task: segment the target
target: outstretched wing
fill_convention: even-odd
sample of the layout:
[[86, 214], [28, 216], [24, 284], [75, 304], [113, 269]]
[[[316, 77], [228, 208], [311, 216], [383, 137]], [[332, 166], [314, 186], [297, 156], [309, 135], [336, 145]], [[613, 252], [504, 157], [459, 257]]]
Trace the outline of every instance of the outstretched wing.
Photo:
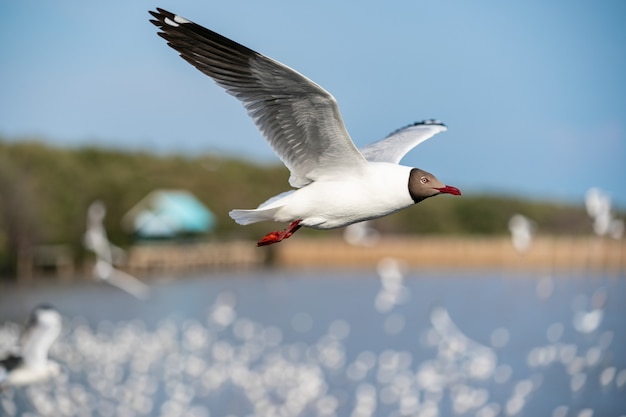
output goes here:
[[158, 34], [168, 41], [168, 45], [178, 51], [182, 57], [242, 102], [250, 115], [274, 151], [291, 172], [290, 182], [292, 186], [301, 187], [323, 176], [329, 176], [346, 169], [354, 170], [367, 164], [347, 133], [335, 98], [317, 84], [290, 68], [193, 22], [162, 9], [158, 9], [150, 14], [156, 19], [150, 21], [162, 30]]
[[398, 164], [403, 157], [413, 148], [436, 134], [447, 130], [446, 126], [438, 120], [425, 120], [402, 128], [395, 131], [383, 139], [368, 145], [361, 149], [362, 154], [369, 162], [386, 162]]

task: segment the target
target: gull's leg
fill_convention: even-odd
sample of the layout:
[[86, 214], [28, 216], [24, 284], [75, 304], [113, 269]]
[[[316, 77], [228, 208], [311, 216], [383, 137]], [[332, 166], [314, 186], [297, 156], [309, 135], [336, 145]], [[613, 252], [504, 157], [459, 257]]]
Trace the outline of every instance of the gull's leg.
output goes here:
[[301, 226], [300, 224], [302, 220], [296, 220], [289, 225], [286, 229], [282, 231], [278, 231], [270, 232], [257, 242], [257, 246], [265, 246], [280, 242], [284, 239], [288, 238], [296, 232]]

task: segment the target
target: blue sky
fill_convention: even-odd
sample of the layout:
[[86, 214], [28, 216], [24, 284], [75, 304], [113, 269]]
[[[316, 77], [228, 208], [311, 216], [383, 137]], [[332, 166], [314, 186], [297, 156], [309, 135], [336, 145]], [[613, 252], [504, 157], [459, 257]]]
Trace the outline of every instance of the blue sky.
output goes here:
[[573, 0], [504, 2], [494, 0], [464, 1], [346, 2], [240, 1], [226, 2], [163, 0], [156, 3], [141, 0], [99, 2], [34, 0], [27, 2], [4, 2], [0, 37], [0, 135], [15, 141], [35, 136], [49, 143], [66, 146], [93, 144], [115, 148], [189, 154], [216, 152], [267, 162], [277, 161], [240, 104], [183, 60], [158, 37], [146, 11], [160, 6], [195, 21], [292, 67], [330, 91], [338, 101], [349, 132], [359, 147], [382, 137], [397, 128], [418, 120], [437, 117], [450, 129], [412, 151], [402, 163], [431, 171], [446, 183], [459, 187], [467, 194], [490, 192], [582, 203], [585, 191], [594, 185], [606, 190], [620, 207], [626, 208], [626, 4], [620, 0], [594, 2]]

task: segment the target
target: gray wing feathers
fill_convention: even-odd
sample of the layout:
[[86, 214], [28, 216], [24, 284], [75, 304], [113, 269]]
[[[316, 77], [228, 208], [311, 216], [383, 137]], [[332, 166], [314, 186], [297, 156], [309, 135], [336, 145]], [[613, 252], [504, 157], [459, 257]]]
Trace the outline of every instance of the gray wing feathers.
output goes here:
[[297, 72], [284, 65], [203, 27], [158, 8], [158, 12], [150, 12], [157, 20], [150, 21], [163, 31], [158, 34], [168, 41], [168, 45], [178, 51], [182, 57], [242, 102], [247, 111], [274, 151], [291, 172], [290, 183], [296, 187], [301, 187], [338, 167], [365, 165], [366, 161], [352, 142], [345, 128], [335, 99], [321, 87]]
[[436, 120], [421, 121], [397, 130], [383, 139], [368, 145], [360, 150], [362, 154], [369, 162], [386, 162], [398, 164], [403, 157], [413, 148], [436, 134], [447, 130], [447, 127], [442, 123]]

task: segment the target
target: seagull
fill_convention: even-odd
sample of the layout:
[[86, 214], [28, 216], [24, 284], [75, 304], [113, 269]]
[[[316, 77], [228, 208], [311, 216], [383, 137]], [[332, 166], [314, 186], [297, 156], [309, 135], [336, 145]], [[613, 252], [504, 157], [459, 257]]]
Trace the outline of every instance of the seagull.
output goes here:
[[536, 228], [535, 222], [534, 222], [525, 216], [520, 214], [514, 214], [509, 220], [508, 225], [511, 235], [512, 243], [516, 251], [521, 254], [526, 252], [530, 248]]
[[589, 215], [593, 220], [593, 229], [597, 236], [610, 236], [616, 240], [620, 240], [624, 234], [624, 220], [614, 218], [611, 205], [612, 205], [610, 196], [606, 192], [594, 187], [588, 190], [585, 195], [585, 203], [586, 209]]
[[244, 225], [264, 221], [290, 223], [286, 229], [269, 233], [258, 241], [258, 246], [270, 245], [288, 238], [303, 226], [318, 229], [332, 229], [371, 219], [382, 217], [442, 193], [461, 195], [459, 189], [443, 183], [432, 174], [421, 169], [400, 165], [401, 158], [418, 144], [447, 129], [441, 121], [431, 120], [415, 123], [394, 132], [385, 138], [360, 150], [355, 145], [345, 127], [335, 98], [320, 86], [291, 68], [169, 11], [158, 8], [149, 12], [154, 18], [149, 21], [160, 29], [159, 35], [187, 61], [240, 101], [273, 150], [290, 171], [289, 183], [294, 188], [271, 198], [252, 210], [233, 210], [228, 214], [239, 224]]
[[48, 359], [48, 351], [60, 334], [61, 330], [61, 316], [58, 311], [47, 305], [41, 305], [32, 311], [29, 320], [21, 337], [19, 353], [0, 360], [0, 390], [10, 386], [21, 386], [44, 381], [60, 374], [61, 370], [59, 364]]
[[354, 246], [371, 247], [375, 246], [380, 238], [380, 233], [375, 228], [371, 226], [368, 220], [352, 224], [345, 227], [343, 235], [344, 240], [350, 245]]
[[123, 255], [123, 250], [109, 242], [103, 222], [106, 214], [106, 206], [98, 200], [91, 203], [88, 208], [87, 217], [87, 229], [84, 236], [84, 246], [96, 255], [96, 263], [93, 270], [94, 275], [99, 279], [123, 290], [139, 299], [144, 299], [148, 298], [150, 291], [148, 286], [133, 276], [114, 267], [115, 262], [113, 258]]

